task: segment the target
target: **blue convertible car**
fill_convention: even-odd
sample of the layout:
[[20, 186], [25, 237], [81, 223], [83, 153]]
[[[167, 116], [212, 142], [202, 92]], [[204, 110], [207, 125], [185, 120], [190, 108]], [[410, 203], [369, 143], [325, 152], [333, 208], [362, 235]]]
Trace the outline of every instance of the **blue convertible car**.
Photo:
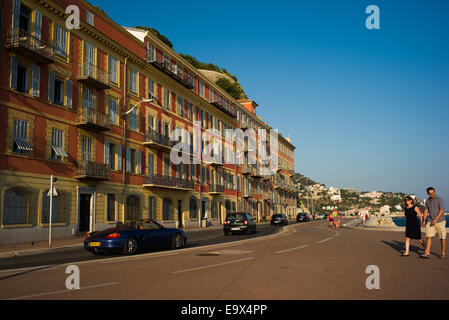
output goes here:
[[95, 254], [107, 252], [120, 252], [127, 255], [135, 254], [139, 250], [167, 247], [173, 249], [178, 249], [183, 247], [187, 240], [187, 236], [183, 230], [175, 228], [166, 228], [151, 219], [137, 220], [128, 221], [124, 224], [120, 222], [117, 223], [116, 227], [90, 233], [84, 241], [84, 248], [89, 251]]

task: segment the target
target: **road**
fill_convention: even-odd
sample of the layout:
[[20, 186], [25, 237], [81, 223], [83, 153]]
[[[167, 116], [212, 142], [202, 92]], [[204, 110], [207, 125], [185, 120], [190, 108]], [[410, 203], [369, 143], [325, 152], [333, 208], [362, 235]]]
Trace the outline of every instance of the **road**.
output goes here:
[[[329, 230], [326, 221], [314, 221], [308, 223], [289, 225], [279, 232], [261, 237], [241, 236], [236, 241], [216, 243], [212, 233], [209, 244], [192, 246], [181, 250], [151, 252], [129, 257], [105, 257], [99, 259], [70, 262], [79, 268], [81, 289], [77, 290], [66, 290], [65, 283], [69, 275], [65, 273], [67, 264], [62, 264], [21, 269], [0, 271], [0, 299], [134, 299], [171, 300], [185, 299], [194, 300], [228, 300], [249, 299], [253, 300], [344, 299], [449, 299], [449, 260], [439, 260], [436, 254], [440, 249], [438, 241], [434, 241], [432, 248], [433, 255], [430, 260], [419, 259], [416, 246], [411, 247], [410, 257], [400, 257], [404, 236], [402, 232], [376, 231], [349, 229]], [[368, 289], [366, 284], [372, 273], [366, 273], [367, 267], [375, 265], [378, 269], [379, 289]]]

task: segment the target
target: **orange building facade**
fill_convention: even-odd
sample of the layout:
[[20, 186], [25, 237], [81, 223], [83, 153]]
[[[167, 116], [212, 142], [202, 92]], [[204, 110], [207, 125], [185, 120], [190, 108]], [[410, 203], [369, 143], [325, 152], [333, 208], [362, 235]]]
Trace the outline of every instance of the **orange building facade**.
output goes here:
[[[58, 180], [54, 184], [58, 194], [53, 200], [52, 225], [54, 238], [70, 237], [105, 228], [130, 219], [152, 218], [169, 227], [193, 228], [222, 223], [227, 212], [242, 210], [250, 212], [259, 222], [276, 212], [285, 213], [293, 217], [296, 210], [296, 191], [290, 178], [294, 170], [294, 145], [279, 134], [278, 165], [275, 175], [261, 176], [256, 165], [235, 165], [236, 143], [224, 134], [227, 129], [272, 129], [246, 104], [255, 104], [251, 101], [235, 100], [149, 32], [120, 26], [99, 9], [85, 1], [7, 0], [2, 2], [0, 69], [0, 238], [1, 244], [42, 240], [47, 238], [50, 218], [48, 193], [51, 174]], [[170, 158], [174, 145], [180, 141], [191, 143], [202, 150], [207, 147], [200, 139], [209, 130], [217, 130], [213, 141], [220, 141], [223, 146], [221, 150], [225, 163], [201, 160], [196, 164], [188, 163], [174, 164]], [[79, 6], [81, 20], [79, 29], [67, 29], [65, 9], [70, 5]], [[174, 129], [184, 129], [185, 135], [175, 142]], [[193, 142], [195, 135], [195, 122], [199, 123], [200, 140]], [[196, 158], [191, 152], [188, 159]]]

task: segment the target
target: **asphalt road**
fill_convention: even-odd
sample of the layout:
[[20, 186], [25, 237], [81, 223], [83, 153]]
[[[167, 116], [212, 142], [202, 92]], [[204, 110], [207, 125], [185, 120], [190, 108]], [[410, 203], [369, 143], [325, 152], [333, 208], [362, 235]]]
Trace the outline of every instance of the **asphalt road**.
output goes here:
[[412, 243], [409, 257], [401, 257], [404, 247], [404, 232], [347, 229], [329, 230], [326, 221], [314, 221], [307, 223], [290, 225], [276, 230], [280, 232], [262, 236], [262, 227], [258, 235], [227, 237], [209, 231], [192, 239], [191, 247], [179, 250], [171, 250], [145, 253], [134, 256], [121, 256], [103, 257], [99, 260], [72, 261], [79, 270], [80, 289], [68, 290], [67, 283], [71, 278], [67, 272], [68, 264], [53, 265], [10, 270], [0, 270], [0, 299], [91, 300], [95, 299], [106, 300], [115, 299], [126, 300], [266, 300], [350, 299], [377, 300], [408, 299], [426, 300], [431, 299], [449, 299], [449, 261], [438, 259], [440, 245], [437, 239], [432, 242], [431, 260], [419, 259], [421, 251], [416, 243]]
[[[45, 267], [70, 263], [74, 262], [107, 259], [120, 257], [120, 254], [116, 254], [94, 255], [86, 250], [82, 247], [73, 247], [75, 248], [60, 249], [53, 252], [6, 258], [0, 258], [0, 270], [16, 269], [20, 268], [39, 267]], [[234, 235], [224, 236], [222, 229], [207, 229], [195, 231], [186, 231], [188, 241], [185, 248], [199, 247], [208, 245], [224, 243], [266, 236], [280, 231], [281, 227], [276, 226], [272, 226], [268, 224], [258, 224], [255, 234], [245, 235], [236, 234]], [[166, 249], [147, 251], [138, 253], [137, 255], [152, 252], [159, 252], [170, 251]]]

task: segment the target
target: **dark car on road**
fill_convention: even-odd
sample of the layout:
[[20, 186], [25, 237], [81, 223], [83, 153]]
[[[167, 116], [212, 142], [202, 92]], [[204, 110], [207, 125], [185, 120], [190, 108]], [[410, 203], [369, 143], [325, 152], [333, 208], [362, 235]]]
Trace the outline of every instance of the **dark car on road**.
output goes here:
[[296, 218], [296, 220], [298, 223], [303, 222], [309, 222], [310, 220], [309, 216], [305, 213], [299, 213]]
[[271, 218], [271, 225], [288, 225], [288, 221], [287, 217], [283, 214], [273, 214]]
[[238, 232], [240, 233], [244, 233], [248, 234], [256, 232], [256, 223], [250, 214], [245, 212], [237, 212], [235, 213], [231, 213], [227, 214], [224, 223], [223, 229], [224, 235], [229, 235], [230, 233], [234, 234]]
[[124, 223], [118, 222], [116, 227], [90, 233], [84, 241], [84, 248], [89, 251], [95, 254], [109, 252], [113, 252], [122, 253], [126, 255], [131, 255], [136, 253], [141, 250], [159, 248], [165, 248], [178, 249], [183, 247], [187, 241], [187, 237], [183, 230], [175, 228], [166, 228], [151, 219], [133, 220]]

